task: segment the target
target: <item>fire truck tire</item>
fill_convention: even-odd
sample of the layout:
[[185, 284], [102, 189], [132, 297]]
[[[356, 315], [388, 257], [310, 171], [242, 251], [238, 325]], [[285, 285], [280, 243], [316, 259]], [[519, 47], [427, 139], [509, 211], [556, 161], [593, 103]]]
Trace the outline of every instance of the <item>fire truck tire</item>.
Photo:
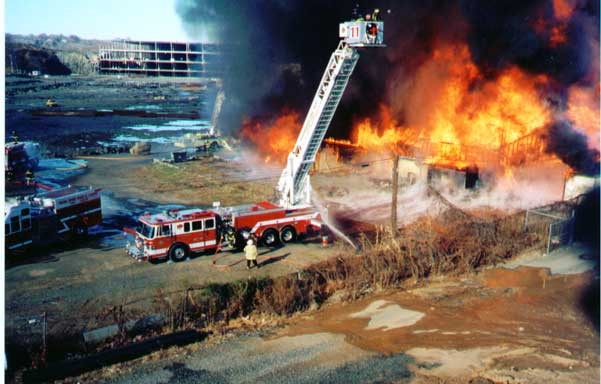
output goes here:
[[155, 265], [165, 262], [168, 259], [165, 257], [161, 258], [155, 258], [149, 259], [149, 263]]
[[185, 244], [177, 243], [172, 246], [169, 252], [169, 258], [174, 262], [179, 262], [185, 260], [188, 256], [189, 252], [188, 248]]
[[238, 251], [242, 251], [246, 245], [247, 239], [244, 237], [243, 232], [250, 232], [250, 228], [244, 227], [237, 231], [235, 235], [235, 249]]
[[280, 232], [280, 240], [284, 243], [288, 243], [296, 241], [297, 235], [296, 231], [293, 227], [289, 226], [285, 226]]
[[72, 229], [73, 235], [74, 235], [79, 238], [82, 238], [87, 236], [88, 234], [88, 227], [82, 223], [81, 223], [74, 225], [74, 227]]
[[262, 236], [261, 239], [264, 245], [267, 246], [274, 246], [279, 244], [280, 240], [278, 232], [274, 229], [271, 228], [264, 231]]

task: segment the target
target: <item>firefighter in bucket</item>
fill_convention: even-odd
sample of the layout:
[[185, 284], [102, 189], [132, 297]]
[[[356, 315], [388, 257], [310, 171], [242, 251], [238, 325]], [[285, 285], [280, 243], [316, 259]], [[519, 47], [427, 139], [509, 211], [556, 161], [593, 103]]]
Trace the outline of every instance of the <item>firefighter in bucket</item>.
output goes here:
[[378, 32], [378, 28], [376, 23], [372, 23], [368, 22], [367, 24], [366, 22], [366, 34], [367, 40], [369, 44], [374, 44], [378, 43], [377, 38]]

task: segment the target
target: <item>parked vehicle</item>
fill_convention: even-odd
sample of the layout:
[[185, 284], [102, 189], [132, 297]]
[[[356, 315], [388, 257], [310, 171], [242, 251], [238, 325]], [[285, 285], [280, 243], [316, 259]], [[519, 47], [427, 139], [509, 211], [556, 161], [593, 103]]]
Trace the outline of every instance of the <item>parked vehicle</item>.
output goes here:
[[139, 227], [135, 229], [124, 229], [134, 235], [134, 241], [127, 245], [127, 253], [138, 260], [155, 260], [168, 258], [175, 262], [184, 261], [192, 252], [215, 251], [225, 248], [241, 249], [248, 238], [253, 237], [266, 247], [294, 241], [301, 235], [316, 233], [322, 226], [319, 214], [312, 208], [286, 209], [265, 201], [257, 204], [226, 208], [217, 208], [213, 210], [192, 209], [182, 210], [172, 210], [158, 214], [146, 214], [139, 218]]
[[102, 221], [100, 189], [84, 187], [74, 187], [70, 186], [49, 191], [5, 205], [5, 246], [7, 250], [11, 251], [34, 245], [47, 245], [64, 238], [74, 236], [79, 237], [87, 235], [90, 228], [99, 225]]

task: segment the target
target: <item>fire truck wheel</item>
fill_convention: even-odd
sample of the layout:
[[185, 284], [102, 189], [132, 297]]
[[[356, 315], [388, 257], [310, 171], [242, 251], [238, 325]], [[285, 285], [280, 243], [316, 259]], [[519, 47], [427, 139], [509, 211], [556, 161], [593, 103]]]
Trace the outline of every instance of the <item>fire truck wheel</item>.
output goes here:
[[179, 262], [185, 260], [188, 256], [188, 247], [183, 244], [174, 244], [170, 250], [169, 255], [170, 259], [174, 262]]
[[250, 232], [250, 228], [244, 227], [237, 231], [235, 235], [235, 249], [238, 251], [242, 251], [244, 248], [246, 244], [247, 240], [243, 234], [243, 232]]
[[79, 223], [81, 224], [77, 224], [72, 228], [73, 234], [77, 237], [84, 237], [88, 235], [88, 229], [86, 225]]
[[278, 232], [274, 229], [267, 229], [263, 234], [261, 238], [264, 245], [269, 246], [273, 246], [278, 244], [279, 242], [279, 237]]
[[295, 230], [293, 227], [287, 226], [282, 229], [280, 233], [280, 238], [283, 243], [287, 243], [294, 242], [296, 239], [297, 235]]

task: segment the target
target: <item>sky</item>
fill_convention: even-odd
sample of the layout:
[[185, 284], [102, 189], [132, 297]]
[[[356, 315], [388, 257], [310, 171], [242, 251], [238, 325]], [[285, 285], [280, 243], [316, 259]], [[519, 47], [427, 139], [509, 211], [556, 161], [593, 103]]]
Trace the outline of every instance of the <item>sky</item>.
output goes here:
[[83, 38], [100, 39], [127, 38], [145, 40], [189, 41], [175, 10], [175, 0], [4, 0], [5, 32], [16, 34], [52, 34], [75, 35]]

